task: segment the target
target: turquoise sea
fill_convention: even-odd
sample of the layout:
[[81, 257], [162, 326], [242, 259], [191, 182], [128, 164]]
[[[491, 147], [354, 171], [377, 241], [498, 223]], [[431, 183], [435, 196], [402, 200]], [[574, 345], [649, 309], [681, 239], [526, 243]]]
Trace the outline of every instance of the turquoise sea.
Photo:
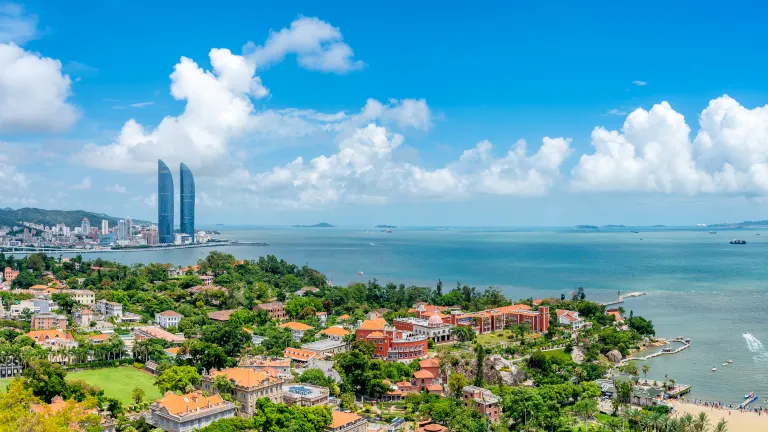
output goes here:
[[[458, 281], [482, 288], [491, 285], [501, 288], [511, 298], [559, 296], [583, 285], [590, 300], [614, 299], [617, 292], [646, 291], [647, 296], [627, 300], [623, 307], [653, 320], [658, 335], [664, 337], [685, 336], [694, 340], [691, 348], [673, 356], [662, 356], [650, 361], [649, 378], [663, 380], [665, 375], [693, 386], [692, 397], [734, 403], [740, 402], [744, 394], [753, 391], [760, 396], [759, 403], [768, 397], [768, 352], [762, 341], [768, 342], [768, 230], [731, 229], [712, 234], [705, 229], [669, 228], [659, 229], [635, 228], [639, 233], [630, 232], [631, 228], [582, 232], [569, 228], [452, 228], [400, 228], [391, 233], [364, 227], [326, 228], [218, 227], [224, 238], [268, 242], [269, 246], [231, 246], [219, 248], [246, 260], [272, 253], [296, 264], [307, 264], [322, 271], [336, 284], [376, 278], [380, 281], [434, 285], [439, 278], [449, 287]], [[157, 261], [184, 265], [194, 263], [211, 249], [202, 248], [132, 253], [106, 253], [103, 257], [127, 263]], [[731, 238], [746, 239], [747, 245], [729, 245]], [[734, 364], [722, 366], [730, 358]]]

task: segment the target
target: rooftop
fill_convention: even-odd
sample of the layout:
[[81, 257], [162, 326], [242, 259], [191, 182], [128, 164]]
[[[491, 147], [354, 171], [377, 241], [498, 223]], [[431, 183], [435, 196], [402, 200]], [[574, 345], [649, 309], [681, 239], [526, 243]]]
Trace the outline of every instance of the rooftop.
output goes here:
[[298, 322], [293, 321], [291, 322], [285, 323], [278, 326], [278, 327], [283, 328], [288, 328], [294, 331], [306, 331], [314, 328], [314, 327]]
[[232, 310], [226, 310], [210, 312], [209, 311], [208, 316], [211, 320], [220, 321], [228, 321], [230, 317], [236, 310], [234, 309]]
[[289, 347], [284, 350], [285, 356], [298, 361], [305, 362], [317, 356], [315, 352], [302, 349], [293, 348]]
[[158, 313], [158, 315], [168, 317], [182, 317], [183, 315], [172, 310], [166, 310], [166, 311]]
[[167, 409], [170, 414], [181, 416], [189, 415], [207, 408], [218, 406], [233, 405], [223, 400], [220, 395], [216, 394], [208, 397], [203, 396], [202, 392], [197, 391], [183, 395], [178, 395], [168, 391], [161, 399], [156, 402], [158, 407]]
[[212, 381], [217, 375], [223, 375], [234, 381], [237, 386], [248, 388], [255, 387], [261, 387], [278, 381], [265, 372], [257, 372], [249, 368], [237, 368], [229, 368], [218, 371], [216, 370], [212, 370], [209, 375]]
[[333, 410], [332, 413], [332, 421], [328, 428], [335, 429], [353, 423], [361, 419], [361, 417], [353, 413], [349, 413], [340, 411]]
[[347, 335], [351, 333], [347, 330], [341, 327], [337, 327], [333, 326], [335, 327], [330, 327], [323, 330], [318, 333], [323, 334], [330, 336], [333, 336], [342, 337]]
[[325, 350], [341, 346], [346, 345], [346, 342], [329, 339], [323, 339], [315, 342], [307, 343], [302, 345], [302, 348], [308, 350]]

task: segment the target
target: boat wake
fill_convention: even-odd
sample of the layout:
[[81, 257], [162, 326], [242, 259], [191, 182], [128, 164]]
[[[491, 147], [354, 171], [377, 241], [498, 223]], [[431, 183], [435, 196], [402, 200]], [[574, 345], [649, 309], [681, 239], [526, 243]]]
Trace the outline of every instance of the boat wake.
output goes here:
[[747, 344], [747, 349], [754, 354], [753, 359], [757, 361], [768, 361], [768, 350], [766, 350], [762, 342], [750, 333], [745, 333], [741, 336], [743, 336]]

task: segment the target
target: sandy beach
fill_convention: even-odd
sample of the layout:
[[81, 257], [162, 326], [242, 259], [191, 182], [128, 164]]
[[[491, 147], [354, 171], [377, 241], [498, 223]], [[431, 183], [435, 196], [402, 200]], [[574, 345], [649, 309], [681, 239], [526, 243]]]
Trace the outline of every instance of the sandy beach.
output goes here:
[[701, 412], [706, 413], [712, 426], [716, 425], [722, 418], [726, 420], [729, 432], [741, 432], [764, 431], [768, 430], [768, 416], [764, 414], [760, 416], [754, 412], [741, 412], [737, 409], [730, 410], [730, 416], [728, 409], [719, 409], [675, 401], [671, 401], [675, 408], [677, 417], [684, 415], [689, 413], [695, 417]]

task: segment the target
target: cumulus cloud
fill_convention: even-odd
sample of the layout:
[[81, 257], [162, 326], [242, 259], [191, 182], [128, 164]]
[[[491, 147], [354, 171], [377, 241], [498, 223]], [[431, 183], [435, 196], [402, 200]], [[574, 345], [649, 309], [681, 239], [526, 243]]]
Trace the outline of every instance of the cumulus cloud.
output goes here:
[[130, 104], [129, 106], [133, 108], [142, 108], [153, 105], [156, 103], [152, 101], [148, 101], [146, 102], [141, 102]]
[[85, 177], [81, 182], [73, 186], [73, 190], [74, 189], [82, 190], [91, 189], [92, 185], [92, 179], [89, 177]]
[[275, 167], [268, 171], [254, 174], [242, 168], [220, 181], [224, 185], [238, 187], [274, 204], [293, 208], [321, 207], [342, 203], [384, 203], [396, 200], [423, 198], [450, 200], [474, 194], [490, 194], [510, 196], [538, 195], [546, 193], [558, 178], [560, 165], [570, 152], [569, 140], [545, 138], [539, 151], [528, 156], [525, 142], [519, 141], [504, 157], [496, 158], [492, 153], [493, 145], [486, 140], [464, 153], [458, 161], [441, 168], [432, 169], [397, 160], [393, 155], [405, 140], [402, 135], [389, 132], [385, 127], [370, 124], [355, 130], [339, 142], [338, 152], [329, 156], [319, 156], [307, 162], [301, 157], [286, 165]]
[[123, 194], [127, 193], [127, 189], [123, 186], [118, 184], [114, 184], [114, 185], [106, 187], [105, 191], [114, 193]]
[[653, 106], [649, 111], [638, 109], [629, 114], [621, 131], [609, 131], [601, 127], [595, 128], [592, 134], [593, 154], [583, 155], [572, 173], [572, 185], [576, 190], [599, 191], [635, 191], [693, 195], [701, 193], [764, 194], [768, 191], [768, 106], [749, 109], [725, 95], [711, 101], [699, 118], [699, 129], [694, 139], [689, 138], [691, 130], [682, 115], [665, 102]]
[[37, 201], [29, 195], [28, 188], [30, 183], [25, 174], [18, 171], [10, 159], [4, 154], [0, 153], [0, 199], [3, 203], [12, 204], [31, 205]]
[[648, 83], [647, 82], [638, 80], [636, 80], [632, 82], [632, 83], [637, 86], [644, 86]]
[[289, 27], [276, 31], [271, 31], [264, 45], [257, 46], [252, 42], [247, 43], [243, 51], [249, 59], [261, 67], [282, 61], [286, 55], [295, 54], [299, 65], [307, 69], [316, 70], [324, 72], [345, 73], [362, 68], [364, 63], [353, 58], [354, 54], [352, 48], [344, 42], [340, 29], [326, 22], [314, 17], [299, 17], [291, 23]]
[[61, 73], [61, 61], [44, 57], [39, 54], [27, 51], [12, 43], [0, 44], [0, 131], [13, 132], [56, 132], [65, 130], [77, 121], [81, 113], [67, 100], [71, 95], [71, 82], [70, 77]]
[[157, 193], [153, 193], [148, 196], [142, 199], [145, 204], [150, 207], [155, 207], [157, 203]]
[[4, 43], [13, 42], [18, 44], [22, 44], [30, 40], [36, 39], [38, 36], [37, 26], [38, 22], [37, 16], [26, 14], [22, 6], [14, 3], [5, 3], [0, 5], [0, 43]]

